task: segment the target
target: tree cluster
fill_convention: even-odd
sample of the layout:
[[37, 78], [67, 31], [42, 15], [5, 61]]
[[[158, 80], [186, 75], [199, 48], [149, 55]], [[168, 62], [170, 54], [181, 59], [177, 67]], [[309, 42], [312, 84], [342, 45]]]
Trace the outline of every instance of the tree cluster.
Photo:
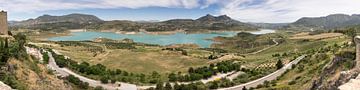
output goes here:
[[194, 81], [204, 79], [210, 78], [212, 76], [217, 74], [218, 73], [225, 73], [233, 71], [239, 71], [240, 69], [240, 64], [236, 63], [234, 63], [231, 61], [225, 61], [215, 64], [211, 64], [210, 66], [206, 66], [194, 69], [193, 67], [189, 68], [188, 73], [189, 74], [183, 75], [180, 73], [177, 74], [173, 73], [169, 74], [168, 79], [169, 77], [169, 81], [173, 82], [178, 81], [185, 82], [190, 81]]
[[83, 82], [78, 78], [72, 75], [68, 75], [70, 76], [65, 77], [67, 81], [71, 82], [69, 83], [73, 83], [73, 84], [78, 86], [83, 89], [88, 89], [89, 85], [89, 83], [85, 82]]
[[59, 66], [60, 67], [66, 67], [83, 74], [90, 76], [95, 76], [95, 78], [100, 80], [103, 83], [114, 83], [117, 81], [125, 82], [138, 83], [152, 83], [154, 84], [160, 81], [160, 74], [156, 72], [153, 72], [152, 75], [139, 74], [129, 73], [129, 72], [118, 69], [112, 70], [113, 69], [109, 69], [105, 66], [101, 64], [91, 65], [89, 63], [85, 62], [83, 62], [79, 64], [76, 62], [70, 59], [66, 58], [62, 55], [58, 55], [53, 52], [52, 52], [54, 59], [55, 57], [55, 61]]

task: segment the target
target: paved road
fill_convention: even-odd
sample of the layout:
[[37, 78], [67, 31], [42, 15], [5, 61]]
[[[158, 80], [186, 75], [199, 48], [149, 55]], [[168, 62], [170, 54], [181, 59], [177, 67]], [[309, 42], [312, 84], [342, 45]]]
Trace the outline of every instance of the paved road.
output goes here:
[[297, 64], [300, 60], [304, 59], [306, 55], [303, 55], [297, 58], [293, 61], [286, 65], [282, 68], [266, 76], [256, 80], [243, 84], [227, 88], [218, 89], [221, 90], [242, 90], [245, 85], [246, 88], [255, 87], [259, 85], [262, 84], [266, 81], [269, 81], [277, 79], [277, 77], [281, 76], [282, 74], [286, 72], [286, 70], [290, 69], [293, 67], [291, 66]]

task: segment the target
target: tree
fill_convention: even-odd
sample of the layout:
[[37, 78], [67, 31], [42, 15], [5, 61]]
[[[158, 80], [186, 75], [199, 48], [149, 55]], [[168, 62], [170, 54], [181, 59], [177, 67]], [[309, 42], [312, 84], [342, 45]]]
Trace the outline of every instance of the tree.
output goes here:
[[89, 85], [89, 83], [85, 82], [81, 82], [79, 87], [83, 89], [88, 89]]
[[174, 82], [177, 81], [177, 78], [175, 73], [170, 73], [168, 77], [170, 82]]
[[144, 83], [146, 81], [146, 77], [145, 74], [140, 74], [140, 82]]
[[180, 90], [181, 87], [180, 86], [178, 83], [175, 83], [174, 86], [174, 90]]
[[80, 79], [72, 75], [69, 75], [67, 78], [68, 81], [76, 85], [80, 85], [81, 82]]
[[7, 37], [5, 40], [2, 40], [0, 37], [0, 60], [2, 63], [6, 63], [9, 57], [9, 53], [10, 55], [8, 48], [9, 48], [8, 43]]
[[194, 73], [194, 70], [191, 66], [188, 71], [190, 73]]
[[85, 73], [89, 67], [90, 65], [90, 64], [86, 62], [82, 62], [78, 67], [78, 71], [82, 73]]
[[102, 83], [107, 84], [109, 79], [109, 77], [107, 76], [103, 76], [103, 78], [102, 76], [100, 80], [101, 82]]
[[25, 48], [23, 47], [26, 43], [26, 36], [24, 34], [20, 33], [18, 33], [18, 34], [14, 36], [15, 40], [19, 43], [18, 44], [20, 50], [25, 50]]
[[241, 89], [243, 90], [247, 90], [247, 88], [245, 86]]
[[155, 78], [159, 78], [160, 76], [160, 74], [158, 72], [154, 71], [152, 73], [152, 77]]
[[220, 86], [218, 86], [218, 81], [214, 81], [210, 83], [212, 84], [208, 87], [211, 89], [216, 89]]
[[156, 88], [154, 89], [159, 90], [164, 90], [164, 88], [163, 84], [164, 86], [163, 82], [160, 82], [156, 84]]
[[172, 90], [172, 87], [170, 83], [168, 81], [165, 86], [165, 90]]
[[280, 69], [284, 66], [281, 60], [279, 59], [276, 64], [277, 69]]

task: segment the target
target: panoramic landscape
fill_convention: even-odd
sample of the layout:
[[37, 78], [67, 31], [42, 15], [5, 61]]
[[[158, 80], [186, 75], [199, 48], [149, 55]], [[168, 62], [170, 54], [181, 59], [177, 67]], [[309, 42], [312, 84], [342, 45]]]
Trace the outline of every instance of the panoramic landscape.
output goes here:
[[0, 90], [360, 90], [360, 6], [357, 0], [245, 0], [132, 0], [4, 0], [0, 1]]

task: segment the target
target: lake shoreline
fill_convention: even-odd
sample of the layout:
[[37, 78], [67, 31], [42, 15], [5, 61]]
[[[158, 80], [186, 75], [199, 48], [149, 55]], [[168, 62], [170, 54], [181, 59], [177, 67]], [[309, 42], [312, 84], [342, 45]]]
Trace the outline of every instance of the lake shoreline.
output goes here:
[[[120, 40], [125, 39], [125, 38], [134, 40], [135, 42], [152, 44], [156, 44], [164, 46], [168, 45], [179, 44], [196, 44], [200, 46], [201, 47], [207, 48], [211, 47], [212, 44], [217, 42], [212, 40], [216, 37], [232, 37], [236, 35], [240, 32], [245, 32], [243, 31], [208, 31], [204, 32], [188, 33], [184, 31], [178, 30], [178, 31], [162, 33], [150, 33], [146, 32], [132, 33], [101, 32], [84, 30], [74, 30], [69, 33], [71, 35], [69, 36], [64, 36], [48, 38], [48, 40], [53, 41], [78, 41], [93, 40], [96, 38], [106, 38], [116, 40]], [[273, 33], [276, 31], [274, 30], [262, 29], [258, 31], [247, 31], [247, 32], [255, 34], [262, 34]]]

